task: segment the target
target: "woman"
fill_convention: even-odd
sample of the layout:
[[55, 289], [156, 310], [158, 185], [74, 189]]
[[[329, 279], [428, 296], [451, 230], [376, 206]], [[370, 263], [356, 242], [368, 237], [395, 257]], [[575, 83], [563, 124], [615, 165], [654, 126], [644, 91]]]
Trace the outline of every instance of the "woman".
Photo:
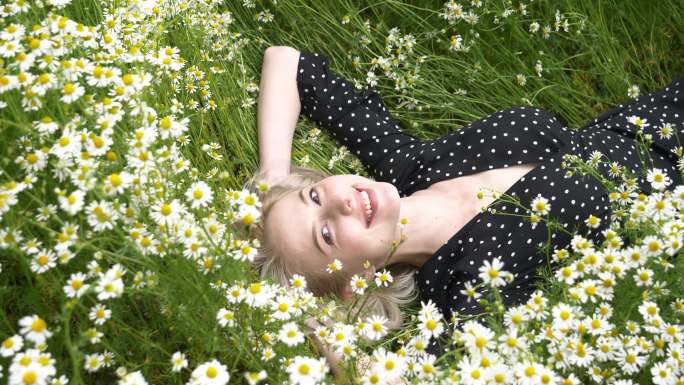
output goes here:
[[[575, 154], [587, 159], [596, 150], [638, 174], [643, 167], [633, 141], [638, 127], [629, 121], [633, 115], [646, 120], [643, 131], [654, 136], [650, 150], [653, 161], [646, 169], [660, 168], [671, 180], [669, 190], [682, 181], [676, 167], [677, 158], [670, 150], [678, 145], [674, 135], [666, 139], [657, 134], [663, 123], [678, 128], [684, 123], [684, 103], [681, 98], [682, 78], [661, 91], [606, 112], [578, 132], [571, 131], [549, 112], [528, 106], [501, 110], [436, 140], [420, 140], [401, 131], [375, 91], [356, 92], [348, 81], [329, 69], [327, 57], [320, 53], [300, 52], [290, 47], [271, 47], [266, 50], [262, 72], [258, 113], [261, 172], [257, 177], [274, 185], [263, 199], [263, 218], [256, 233], [262, 244], [256, 263], [264, 275], [269, 274], [285, 285], [293, 272], [305, 275], [314, 294], [334, 293], [343, 299], [352, 296], [348, 281], [355, 274], [370, 276], [378, 269], [388, 268], [397, 275], [397, 282], [371, 300], [372, 311], [387, 314], [395, 328], [401, 324], [400, 304], [411, 301], [415, 283], [423, 301], [433, 300], [446, 316], [482, 313], [482, 306], [462, 293], [465, 285], [478, 283], [478, 269], [485, 262], [499, 257], [515, 279], [501, 291], [506, 306], [525, 302], [534, 289], [537, 268], [550, 260], [538, 248], [547, 242], [547, 228], [542, 222], [535, 227], [520, 217], [527, 214], [513, 205], [475, 197], [481, 187], [514, 196], [528, 206], [539, 193], [550, 202], [549, 216], [560, 220], [571, 234], [575, 230], [599, 242], [610, 217], [610, 203], [606, 191], [594, 178], [578, 176], [566, 177], [561, 165], [563, 154]], [[328, 131], [362, 161], [376, 180], [354, 175], [329, 176], [317, 171], [289, 167], [292, 137], [300, 112]], [[406, 240], [387, 261], [387, 252], [400, 235], [399, 218], [407, 218]], [[571, 239], [565, 232], [550, 235], [555, 248], [567, 247]], [[589, 229], [583, 222], [590, 214], [604, 219], [599, 228]], [[324, 270], [335, 258], [342, 262], [343, 270], [331, 276]], [[646, 193], [652, 192], [649, 183], [642, 177], [637, 184]], [[498, 213], [483, 212], [480, 207], [491, 204]], [[609, 168], [604, 163], [600, 171], [610, 179]]]

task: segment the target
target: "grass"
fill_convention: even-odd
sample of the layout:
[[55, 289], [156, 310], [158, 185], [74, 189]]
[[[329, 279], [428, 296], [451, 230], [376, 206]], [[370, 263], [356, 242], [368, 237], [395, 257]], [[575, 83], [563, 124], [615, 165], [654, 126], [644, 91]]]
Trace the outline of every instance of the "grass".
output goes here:
[[[388, 1], [364, 2], [343, 0], [334, 2], [310, 2], [302, 1], [260, 2], [252, 8], [230, 1], [211, 7], [212, 14], [229, 11], [232, 20], [220, 34], [207, 29], [208, 23], [193, 23], [190, 16], [203, 8], [199, 5], [154, 24], [143, 47], [152, 50], [167, 46], [178, 47], [187, 65], [178, 75], [185, 76], [190, 65], [204, 72], [209, 99], [183, 88], [173, 91], [169, 75], [156, 75], [144, 100], [162, 115], [170, 114], [173, 99], [205, 105], [211, 101], [218, 107], [208, 111], [187, 111], [190, 143], [179, 149], [195, 168], [183, 177], [165, 174], [163, 193], [180, 192], [195, 176], [206, 180], [216, 193], [239, 188], [258, 166], [255, 92], [244, 91], [249, 82], [258, 85], [264, 49], [272, 45], [289, 45], [303, 51], [321, 52], [330, 58], [330, 68], [347, 78], [364, 83], [372, 58], [397, 54], [396, 45], [388, 52], [386, 38], [393, 28], [399, 28], [399, 36], [412, 35], [416, 40], [413, 52], [403, 49], [406, 59], [389, 70], [403, 80], [416, 76], [413, 85], [395, 88], [395, 82], [378, 70], [377, 91], [401, 127], [418, 138], [430, 139], [442, 136], [495, 111], [515, 105], [533, 105], [554, 112], [571, 127], [579, 130], [592, 118], [612, 107], [628, 101], [628, 87], [637, 84], [642, 94], [655, 91], [684, 73], [684, 9], [678, 1], [527, 1], [524, 15], [518, 2], [486, 1], [481, 9], [463, 1], [464, 10], [473, 10], [481, 18], [472, 26], [462, 20], [452, 25], [442, 18], [443, 3], [419, 1]], [[59, 373], [67, 374], [73, 384], [115, 382], [115, 367], [142, 371], [151, 383], [182, 384], [189, 373], [171, 373], [169, 360], [174, 351], [185, 351], [193, 366], [217, 356], [227, 366], [236, 382], [242, 381], [241, 372], [266, 369], [271, 383], [280, 383], [288, 378], [278, 361], [263, 362], [255, 351], [268, 327], [264, 314], [243, 307], [239, 327], [227, 330], [218, 326], [215, 315], [226, 299], [209, 285], [252, 277], [246, 264], [233, 261], [219, 248], [212, 250], [220, 266], [203, 275], [196, 263], [180, 256], [178, 248], [170, 248], [167, 255], [143, 254], [130, 238], [131, 223], [104, 233], [88, 233], [86, 220], [76, 217], [81, 229], [72, 262], [39, 275], [30, 270], [30, 258], [14, 244], [0, 254], [0, 340], [17, 333], [19, 318], [39, 313], [56, 334], [48, 341]], [[46, 145], [50, 142], [36, 134], [31, 123], [47, 114], [63, 124], [74, 115], [90, 108], [84, 99], [68, 106], [59, 101], [59, 91], [50, 91], [40, 111], [24, 111], [18, 91], [1, 94], [8, 107], [0, 110], [0, 183], [23, 179], [26, 173], [15, 165], [15, 158], [25, 156], [26, 145]], [[100, 344], [91, 345], [83, 335], [92, 325], [87, 312], [98, 301], [92, 296], [76, 302], [65, 298], [61, 288], [71, 273], [88, 270], [93, 259], [105, 268], [119, 262], [128, 267], [127, 281], [140, 271], [148, 285], [107, 303], [115, 316], [99, 329], [105, 336]], [[57, 203], [53, 187], [74, 188], [49, 173], [42, 173], [33, 188], [21, 195], [19, 204], [1, 217], [3, 229], [21, 229], [26, 240], [34, 238], [54, 246], [56, 232], [69, 217], [61, 213], [45, 224], [35, 220], [35, 211], [47, 203]], [[308, 154], [309, 166], [337, 173], [365, 172], [348, 157], [327, 168], [338, 145], [327, 135], [318, 146], [302, 142], [313, 125], [302, 118], [298, 124], [293, 147], [293, 161], [299, 163]], [[87, 26], [103, 22], [107, 9], [126, 5], [125, 1], [100, 2], [75, 0], [60, 13]], [[115, 353], [116, 366], [90, 374], [83, 369], [83, 355], [107, 350]], [[132, 118], [117, 125], [113, 150], [121, 156], [131, 149], [124, 141], [138, 127]], [[48, 12], [33, 8], [30, 12], [0, 21], [0, 29], [14, 21], [29, 26], [42, 20]], [[97, 180], [127, 165], [123, 157], [101, 164]], [[452, 35], [461, 35], [469, 51], [452, 52], [449, 42]], [[278, 350], [281, 358], [312, 351], [308, 346]], [[201, 145], [218, 142], [222, 159], [213, 159]], [[553, 28], [557, 9], [570, 26], [567, 32]], [[261, 24], [254, 15], [268, 8], [275, 21]], [[225, 202], [216, 204], [221, 216], [229, 210]], [[540, 31], [531, 34], [530, 23], [539, 22]], [[538, 77], [534, 65], [540, 60], [544, 71]], [[527, 77], [525, 86], [516, 81], [518, 73]], [[541, 36], [545, 24], [550, 26], [549, 38]], [[102, 89], [93, 95], [100, 101], [106, 94]], [[15, 73], [3, 64], [0, 73]], [[123, 65], [124, 69], [135, 70], [137, 65]], [[501, 16], [507, 10], [514, 10], [508, 17]], [[6, 369], [10, 361], [0, 361]], [[349, 24], [340, 22], [347, 15]]]

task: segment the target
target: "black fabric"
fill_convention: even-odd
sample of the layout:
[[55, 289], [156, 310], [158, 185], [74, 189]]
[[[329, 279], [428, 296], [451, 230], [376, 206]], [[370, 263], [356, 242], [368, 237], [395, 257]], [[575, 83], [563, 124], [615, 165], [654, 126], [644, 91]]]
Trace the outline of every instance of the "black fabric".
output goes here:
[[[328, 69], [328, 58], [320, 53], [301, 52], [297, 80], [303, 114], [327, 130], [361, 160], [375, 179], [394, 184], [403, 198], [436, 182], [492, 169], [530, 163], [540, 163], [504, 193], [517, 197], [527, 208], [539, 193], [551, 204], [550, 216], [559, 220], [570, 230], [599, 242], [610, 218], [610, 203], [604, 187], [593, 177], [576, 175], [566, 178], [561, 165], [563, 154], [570, 153], [588, 160], [592, 152], [599, 151], [636, 173], [643, 169], [633, 141], [637, 128], [626, 119], [635, 114], [650, 123], [643, 131], [653, 135], [654, 143], [650, 150], [653, 161], [647, 168], [662, 168], [672, 180], [671, 189], [681, 182], [674, 155], [669, 151], [677, 145], [676, 138], [661, 139], [657, 130], [664, 123], [672, 123], [676, 129], [684, 127], [684, 103], [681, 98], [684, 78], [680, 78], [661, 91], [634, 99], [601, 115], [579, 130], [571, 130], [550, 112], [531, 107], [512, 107], [493, 113], [441, 138], [424, 141], [402, 132], [387, 111], [377, 93], [373, 90], [355, 91], [348, 81]], [[508, 306], [524, 303], [534, 291], [538, 267], [551, 261], [544, 252], [538, 250], [548, 239], [546, 226], [540, 222], [533, 230], [531, 224], [517, 216], [482, 212], [474, 217], [451, 238], [417, 271], [416, 278], [422, 300], [435, 302], [448, 320], [452, 314], [465, 315], [482, 313], [481, 306], [460, 293], [466, 282], [478, 283], [478, 270], [484, 261], [500, 257], [506, 270], [514, 274], [515, 280], [502, 289], [504, 303]], [[498, 200], [491, 205], [500, 213], [526, 215], [524, 211]], [[563, 233], [553, 233], [550, 238], [555, 249], [568, 247], [572, 237]], [[591, 230], [583, 224], [590, 214], [602, 218], [601, 227]], [[643, 192], [650, 193], [651, 189], [644, 176], [637, 181]], [[441, 351], [433, 344], [428, 351], [439, 355]], [[611, 180], [607, 165], [599, 170]]]

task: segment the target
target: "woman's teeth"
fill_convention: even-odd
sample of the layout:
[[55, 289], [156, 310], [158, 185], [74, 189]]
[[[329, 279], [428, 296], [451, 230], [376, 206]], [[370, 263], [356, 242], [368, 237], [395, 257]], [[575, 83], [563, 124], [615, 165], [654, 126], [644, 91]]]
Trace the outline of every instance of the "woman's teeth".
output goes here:
[[361, 191], [361, 194], [366, 210], [367, 219], [369, 222], [372, 216], [372, 209], [369, 197], [367, 192], [365, 191]]

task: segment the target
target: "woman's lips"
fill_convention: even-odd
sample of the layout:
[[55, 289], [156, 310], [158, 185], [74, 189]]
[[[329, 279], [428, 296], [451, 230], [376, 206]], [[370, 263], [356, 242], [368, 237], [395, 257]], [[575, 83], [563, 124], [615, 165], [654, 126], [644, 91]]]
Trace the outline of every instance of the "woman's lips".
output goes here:
[[[366, 188], [357, 188], [360, 207], [362, 208], [361, 212], [363, 217], [364, 223], [366, 223], [366, 228], [370, 227], [376, 215], [378, 206], [377, 202], [377, 198], [375, 193], [372, 189]], [[365, 205], [361, 196], [361, 191], [365, 191], [368, 195], [371, 207], [372, 212], [370, 220], [367, 219], [366, 209]]]

